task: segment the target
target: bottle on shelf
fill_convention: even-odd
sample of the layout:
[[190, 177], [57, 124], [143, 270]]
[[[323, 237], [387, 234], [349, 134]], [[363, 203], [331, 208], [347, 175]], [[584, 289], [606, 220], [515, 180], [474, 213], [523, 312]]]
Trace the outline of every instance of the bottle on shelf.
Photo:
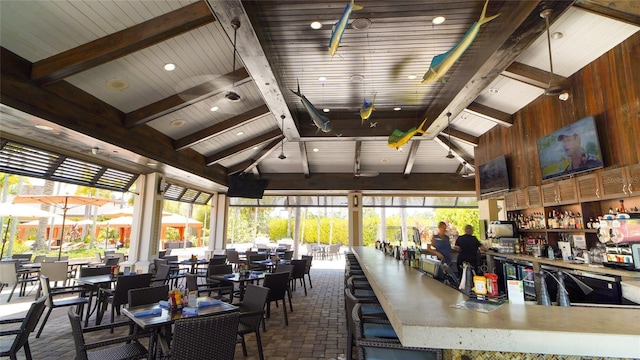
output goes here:
[[622, 213], [626, 213], [625, 205], [624, 204], [624, 200], [622, 199], [619, 200], [620, 207], [619, 212]]

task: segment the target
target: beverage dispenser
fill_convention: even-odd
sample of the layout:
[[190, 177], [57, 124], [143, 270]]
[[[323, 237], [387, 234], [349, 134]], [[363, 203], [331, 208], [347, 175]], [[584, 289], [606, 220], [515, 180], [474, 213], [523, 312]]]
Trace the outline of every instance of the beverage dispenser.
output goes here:
[[516, 224], [512, 221], [492, 221], [489, 225], [489, 231], [488, 235], [491, 240], [491, 247], [500, 253], [515, 253], [515, 245], [517, 242], [517, 237]]

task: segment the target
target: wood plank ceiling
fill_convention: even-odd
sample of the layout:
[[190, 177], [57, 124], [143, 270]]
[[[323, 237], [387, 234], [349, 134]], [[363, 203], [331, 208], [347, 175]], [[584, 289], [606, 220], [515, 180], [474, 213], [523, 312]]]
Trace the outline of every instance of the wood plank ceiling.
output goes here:
[[[500, 14], [498, 18], [482, 26], [475, 41], [445, 77], [446, 81], [424, 86], [420, 82], [433, 56], [451, 49], [478, 18], [485, 2], [481, 0], [401, 1], [364, 0], [357, 3], [365, 8], [353, 12], [336, 57], [326, 51], [333, 24], [340, 18], [346, 1], [189, 1], [26, 1], [2, 0], [0, 4], [2, 86], [1, 137], [70, 154], [91, 161], [138, 173], [161, 172], [174, 181], [187, 183], [211, 191], [225, 191], [228, 174], [250, 173], [270, 180], [269, 191], [306, 190], [317, 192], [350, 190], [467, 193], [475, 191], [475, 180], [460, 174], [475, 171], [474, 150], [478, 137], [495, 126], [512, 126], [512, 114], [542, 94], [549, 83], [545, 26], [539, 12], [552, 8], [552, 31], [565, 33], [564, 42], [554, 44], [555, 80], [560, 82], [638, 30], [640, 11], [631, 2], [598, 0], [562, 1], [489, 1], [487, 15]], [[299, 100], [290, 90], [298, 87], [317, 108], [329, 110], [332, 132], [318, 132]], [[386, 146], [387, 137], [394, 129], [407, 130], [425, 120], [428, 133], [411, 141], [399, 151]], [[364, 99], [371, 100], [375, 94], [375, 111], [369, 120], [362, 122], [358, 112]], [[441, 26], [431, 22], [435, 16], [447, 17]], [[173, 72], [161, 69], [167, 62], [177, 65]], [[309, 24], [318, 20], [323, 28], [314, 31]], [[240, 101], [229, 101], [229, 92], [239, 94]], [[47, 131], [34, 127], [45, 124], [53, 130]], [[450, 149], [455, 160], [444, 157]]]

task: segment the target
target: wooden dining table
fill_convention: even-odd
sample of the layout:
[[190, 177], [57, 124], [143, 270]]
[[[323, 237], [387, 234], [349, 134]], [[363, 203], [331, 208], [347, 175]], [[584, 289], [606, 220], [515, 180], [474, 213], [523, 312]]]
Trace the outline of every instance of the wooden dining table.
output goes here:
[[123, 308], [122, 313], [129, 318], [138, 326], [144, 330], [148, 330], [152, 333], [149, 339], [149, 359], [155, 359], [157, 355], [156, 351], [158, 338], [162, 329], [165, 329], [165, 337], [170, 343], [170, 338], [171, 324], [180, 319], [201, 316], [213, 316], [230, 312], [238, 311], [238, 307], [234, 305], [221, 301], [217, 302], [214, 298], [206, 297], [198, 297], [198, 302], [211, 302], [216, 301], [217, 305], [212, 305], [203, 307], [199, 307], [196, 314], [179, 309], [173, 310], [161, 307], [159, 303], [149, 304], [131, 307]]

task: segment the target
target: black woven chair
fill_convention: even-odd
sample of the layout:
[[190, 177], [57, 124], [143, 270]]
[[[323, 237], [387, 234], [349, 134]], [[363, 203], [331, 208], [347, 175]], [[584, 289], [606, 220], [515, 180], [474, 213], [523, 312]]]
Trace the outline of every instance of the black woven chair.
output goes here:
[[111, 323], [113, 323], [115, 319], [115, 313], [120, 314], [120, 307], [128, 303], [128, 293], [130, 289], [149, 287], [151, 280], [152, 274], [148, 273], [144, 274], [139, 274], [120, 276], [117, 281], [114, 289], [100, 289], [99, 296], [100, 305], [96, 319], [96, 324], [100, 324], [100, 323], [109, 303], [111, 304]]
[[[148, 351], [138, 340], [138, 335], [130, 335], [125, 337], [113, 338], [91, 343], [86, 343], [84, 337], [84, 333], [99, 331], [110, 329], [113, 331], [113, 327], [127, 326], [127, 323], [107, 324], [83, 329], [81, 325], [81, 321], [80, 317], [73, 308], [69, 308], [68, 315], [70, 321], [76, 349], [76, 360], [101, 360], [105, 359], [114, 360], [124, 360], [146, 358], [148, 355]], [[107, 347], [99, 350], [94, 350], [100, 347]], [[122, 343], [122, 345], [114, 346], [113, 345]]]
[[[31, 360], [32, 358], [30, 348], [28, 341], [30, 333], [34, 330], [45, 308], [45, 302], [46, 298], [43, 296], [31, 304], [30, 308], [25, 317], [21, 318], [0, 320], [0, 325], [3, 329], [0, 333], [0, 337], [14, 336], [14, 339], [6, 339], [0, 338], [0, 356], [8, 356], [12, 359], [17, 359], [17, 352], [22, 348], [24, 348], [25, 356], [27, 360]], [[20, 329], [7, 330], [7, 324], [21, 323]]]
[[210, 316], [205, 316], [182, 319], [175, 321], [171, 347], [170, 352], [165, 355], [164, 359], [183, 360], [203, 359], [220, 360], [234, 360], [235, 348], [237, 340], [237, 332], [239, 324], [239, 312], [232, 312], [232, 313]]
[[246, 286], [244, 301], [239, 304], [240, 320], [238, 328], [238, 333], [242, 347], [244, 356], [247, 356], [247, 350], [244, 335], [251, 333], [255, 333], [260, 360], [264, 360], [262, 344], [260, 334], [260, 324], [263, 323], [265, 313], [264, 308], [268, 298], [269, 289], [265, 287], [251, 284]]
[[164, 285], [147, 287], [131, 289], [128, 292], [128, 303], [129, 307], [156, 303], [162, 300], [168, 300], [169, 285]]
[[[263, 286], [270, 289], [267, 304], [267, 313], [266, 317], [270, 319], [270, 308], [271, 302], [276, 302], [276, 306], [278, 306], [278, 300], [282, 301], [285, 323], [288, 327], [288, 318], [286, 306], [287, 292], [289, 285], [289, 280], [290, 274], [286, 272], [282, 272], [278, 273], [266, 274], [263, 281]], [[291, 299], [289, 299], [291, 309], [292, 308]]]
[[[60, 287], [56, 288], [56, 292], [52, 292], [51, 289], [48, 277], [41, 275], [40, 278], [40, 283], [42, 294], [46, 298], [45, 303], [48, 310], [35, 337], [39, 338], [53, 309], [56, 308], [73, 306], [78, 309], [78, 314], [82, 314], [82, 311], [85, 304], [88, 304], [88, 298], [82, 296], [85, 292], [85, 288], [69, 287], [62, 288]], [[58, 298], [61, 295], [70, 295], [72, 294], [77, 294], [77, 296]]]
[[309, 281], [310, 288], [313, 288], [310, 276], [310, 271], [312, 263], [313, 257], [314, 256], [308, 255], [303, 255], [302, 254], [301, 259], [305, 259], [307, 260], [307, 264], [305, 272]]
[[[233, 285], [223, 286], [219, 283], [213, 283], [199, 284], [198, 279], [203, 277], [196, 274], [185, 274], [186, 283], [188, 291], [197, 291], [199, 297], [200, 296], [206, 295], [217, 299], [221, 299], [227, 302], [231, 302], [233, 298]], [[222, 297], [227, 294], [227, 299]]]
[[304, 286], [305, 297], [307, 294], [307, 292], [305, 276], [307, 264], [308, 259], [301, 259], [299, 260], [291, 260], [291, 264], [295, 267], [294, 268], [291, 278], [291, 281], [293, 285], [293, 290], [296, 291], [296, 279]]

